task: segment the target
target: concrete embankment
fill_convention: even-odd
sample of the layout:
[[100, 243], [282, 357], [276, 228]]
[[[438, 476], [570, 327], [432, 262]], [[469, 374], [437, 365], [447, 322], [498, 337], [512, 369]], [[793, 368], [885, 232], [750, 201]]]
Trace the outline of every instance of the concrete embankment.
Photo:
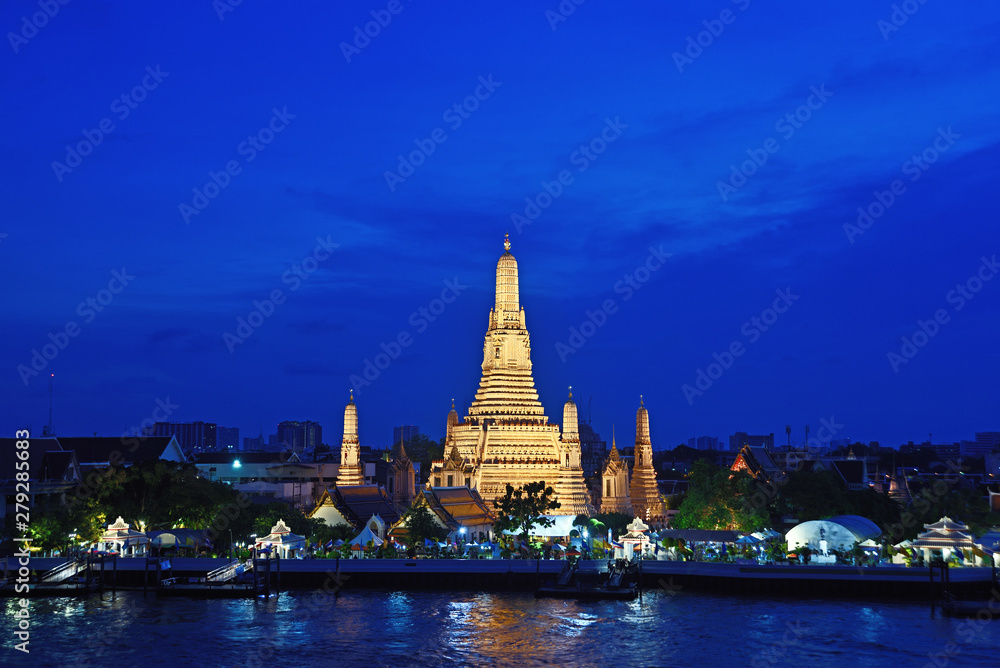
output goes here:
[[[684, 589], [757, 594], [802, 595], [821, 597], [929, 597], [932, 590], [931, 574], [928, 568], [782, 565], [746, 565], [726, 563], [642, 561], [641, 584], [646, 590], [659, 588], [676, 592]], [[375, 559], [284, 559], [272, 561], [272, 581], [278, 589], [313, 589], [319, 587], [344, 589], [523, 591], [534, 590], [542, 580], [554, 578], [564, 565], [564, 561], [529, 560]], [[105, 587], [110, 587], [113, 578], [121, 587], [155, 586], [155, 566], [145, 573], [146, 559], [119, 558], [113, 572], [109, 562], [103, 579]], [[949, 570], [949, 589], [953, 591], [988, 592], [993, 581], [990, 568], [954, 568]], [[197, 578], [229, 562], [224, 559], [171, 558], [171, 571], [162, 575]], [[31, 570], [40, 573], [61, 564], [61, 559], [31, 559]], [[606, 572], [606, 561], [583, 561], [580, 565], [581, 572]], [[940, 593], [940, 569], [934, 569], [933, 590]]]

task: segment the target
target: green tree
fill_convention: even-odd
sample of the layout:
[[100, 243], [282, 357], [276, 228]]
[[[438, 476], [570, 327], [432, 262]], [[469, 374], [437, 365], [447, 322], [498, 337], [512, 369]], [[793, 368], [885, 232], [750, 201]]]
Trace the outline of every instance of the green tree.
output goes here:
[[592, 524], [595, 519], [597, 523], [594, 526], [595, 531], [601, 531], [605, 536], [608, 529], [611, 529], [613, 535], [618, 536], [627, 532], [627, 525], [633, 521], [634, 516], [630, 514], [621, 512], [597, 513], [592, 519]]
[[[553, 525], [554, 521], [544, 516], [549, 512], [559, 508], [560, 504], [553, 499], [554, 491], [551, 486], [546, 487], [544, 481], [535, 481], [516, 488], [507, 483], [504, 496], [493, 501], [494, 506], [498, 512], [498, 518], [494, 525], [494, 533], [501, 535], [506, 531], [516, 533], [523, 542], [530, 545], [530, 531], [534, 526], [547, 527]], [[531, 550], [537, 554], [537, 548], [531, 546]]]
[[672, 524], [675, 528], [732, 529], [747, 532], [757, 530], [769, 522], [766, 505], [757, 504], [757, 499], [767, 499], [754, 479], [744, 471], [733, 472], [726, 468], [719, 467], [706, 460], [696, 460], [693, 465], [689, 478], [689, 489]]
[[412, 504], [404, 515], [409, 539], [410, 547], [422, 547], [425, 540], [440, 541], [447, 537], [448, 531], [437, 520], [426, 504], [418, 501]]

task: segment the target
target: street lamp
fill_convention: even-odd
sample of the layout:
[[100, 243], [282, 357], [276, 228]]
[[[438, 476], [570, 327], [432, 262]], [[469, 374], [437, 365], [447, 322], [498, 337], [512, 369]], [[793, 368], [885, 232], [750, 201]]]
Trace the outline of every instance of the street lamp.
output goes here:
[[230, 560], [232, 560], [233, 556], [233, 537], [232, 530], [230, 527], [229, 531], [230, 535], [229, 556]]
[[583, 534], [585, 541], [586, 548], [588, 555], [591, 551], [589, 541], [589, 531], [585, 528], [583, 532]]

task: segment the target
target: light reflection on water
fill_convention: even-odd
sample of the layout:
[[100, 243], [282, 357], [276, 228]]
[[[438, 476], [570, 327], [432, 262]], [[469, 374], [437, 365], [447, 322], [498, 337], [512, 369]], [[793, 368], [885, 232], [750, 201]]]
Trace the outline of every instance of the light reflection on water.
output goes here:
[[[52, 666], [94, 665], [99, 666], [316, 666], [339, 665], [378, 666], [462, 665], [689, 666], [707, 665], [766, 666], [795, 664], [825, 666], [924, 666], [930, 654], [944, 651], [948, 642], [958, 641], [961, 621], [931, 616], [927, 607], [918, 603], [787, 600], [724, 596], [686, 591], [676, 595], [647, 591], [643, 602], [582, 602], [533, 598], [530, 594], [345, 592], [339, 597], [308, 592], [286, 593], [276, 600], [199, 600], [142, 598], [141, 594], [119, 594], [116, 599], [41, 599], [32, 602], [32, 652], [29, 658], [12, 650], [14, 600], [5, 601], [0, 629], [5, 645], [1, 665]], [[997, 665], [1000, 637], [1000, 620], [983, 624], [971, 642], [961, 643], [947, 665]]]

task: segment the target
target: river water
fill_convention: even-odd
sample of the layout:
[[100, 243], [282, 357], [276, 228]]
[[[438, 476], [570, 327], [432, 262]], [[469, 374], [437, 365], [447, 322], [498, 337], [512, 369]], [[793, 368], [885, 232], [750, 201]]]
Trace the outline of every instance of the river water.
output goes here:
[[141, 593], [119, 593], [112, 602], [110, 594], [83, 599], [39, 599], [31, 601], [30, 655], [13, 649], [16, 601], [6, 598], [0, 629], [4, 641], [0, 665], [33, 666], [180, 667], [291, 666], [554, 666], [786, 666], [1000, 666], [1000, 620], [977, 622], [932, 616], [928, 606], [916, 602], [830, 601], [729, 596], [681, 590], [646, 592], [643, 602], [581, 602], [535, 598], [528, 594], [345, 591], [340, 597], [318, 591], [282, 593], [278, 600], [207, 600], [143, 598]]

